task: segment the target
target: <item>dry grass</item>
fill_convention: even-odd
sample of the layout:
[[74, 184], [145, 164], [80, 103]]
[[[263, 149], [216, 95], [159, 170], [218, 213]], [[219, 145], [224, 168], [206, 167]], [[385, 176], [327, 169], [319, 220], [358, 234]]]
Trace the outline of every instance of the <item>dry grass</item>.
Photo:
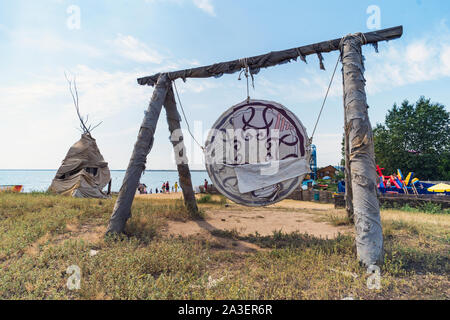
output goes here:
[[[186, 237], [168, 237], [160, 233], [169, 220], [186, 221], [191, 218], [182, 203], [168, 199], [136, 199], [127, 228], [127, 235], [115, 240], [106, 240], [103, 236], [115, 200], [74, 199], [42, 194], [0, 194], [0, 299], [340, 299], [351, 296], [355, 299], [449, 299], [449, 248], [449, 215], [428, 214], [386, 210], [382, 212], [386, 253], [385, 263], [382, 269], [381, 290], [368, 290], [366, 270], [357, 263], [352, 235], [339, 236], [335, 239], [320, 239], [305, 234], [276, 232], [272, 235], [240, 235], [238, 231], [215, 231], [217, 236], [240, 242], [246, 242], [264, 249], [246, 252], [224, 247], [194, 236]], [[325, 206], [323, 210], [311, 208], [311, 215], [335, 224], [345, 223], [345, 213], [341, 210], [332, 210]], [[74, 264], [82, 270], [80, 290], [69, 290], [66, 285], [69, 276], [66, 272], [67, 267]], [[223, 209], [223, 201], [219, 198], [205, 201], [199, 206], [204, 210], [216, 207]], [[277, 206], [281, 210], [290, 210], [291, 202], [287, 202], [287, 207]], [[91, 250], [96, 250], [97, 255], [90, 255]], [[229, 210], [238, 212], [231, 204]]]

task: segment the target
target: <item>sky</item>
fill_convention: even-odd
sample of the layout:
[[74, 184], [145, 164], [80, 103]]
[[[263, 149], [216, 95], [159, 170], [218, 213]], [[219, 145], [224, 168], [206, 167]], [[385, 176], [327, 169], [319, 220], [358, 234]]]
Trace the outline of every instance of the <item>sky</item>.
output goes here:
[[[103, 123], [92, 132], [110, 169], [126, 169], [146, 109], [153, 91], [153, 87], [137, 85], [136, 78], [160, 72], [182, 69], [242, 58], [338, 38], [350, 33], [363, 32], [403, 25], [404, 33], [400, 39], [379, 43], [379, 54], [370, 46], [364, 46], [366, 87], [371, 125], [383, 122], [388, 109], [406, 99], [413, 103], [422, 95], [450, 108], [450, 2], [445, 0], [353, 1], [231, 0], [95, 0], [45, 0], [0, 1], [0, 169], [57, 169], [68, 150], [80, 137], [79, 123], [65, 77], [63, 72], [76, 77], [81, 113], [88, 116], [92, 124]], [[251, 98], [277, 101], [293, 111], [311, 134], [338, 55], [334, 52], [323, 54], [326, 71], [320, 70], [317, 56], [308, 56], [306, 64], [300, 61], [262, 70], [255, 78], [255, 89], [250, 89]], [[210, 127], [223, 112], [246, 98], [246, 82], [238, 80], [238, 73], [215, 79], [190, 79], [184, 84], [180, 79], [176, 83], [188, 122], [183, 119], [182, 128], [189, 124], [198, 141], [202, 142]], [[317, 148], [318, 166], [339, 164], [343, 124], [342, 85], [341, 73], [337, 72], [313, 141]], [[175, 169], [164, 109], [157, 127], [153, 148], [147, 159], [147, 169]], [[204, 169], [201, 149], [194, 144], [186, 131], [185, 137], [191, 169]]]

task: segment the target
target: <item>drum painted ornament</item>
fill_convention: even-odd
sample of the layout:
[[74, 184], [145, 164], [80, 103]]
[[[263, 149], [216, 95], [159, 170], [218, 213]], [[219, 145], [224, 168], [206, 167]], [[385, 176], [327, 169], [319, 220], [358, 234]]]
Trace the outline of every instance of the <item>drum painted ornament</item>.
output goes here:
[[209, 133], [205, 146], [205, 162], [207, 171], [212, 182], [219, 192], [234, 202], [249, 206], [263, 206], [275, 203], [285, 198], [298, 187], [306, 174], [310, 172], [309, 164], [310, 156], [310, 145], [306, 130], [297, 117], [285, 107], [275, 102], [260, 100], [246, 100], [229, 109], [219, 117]]

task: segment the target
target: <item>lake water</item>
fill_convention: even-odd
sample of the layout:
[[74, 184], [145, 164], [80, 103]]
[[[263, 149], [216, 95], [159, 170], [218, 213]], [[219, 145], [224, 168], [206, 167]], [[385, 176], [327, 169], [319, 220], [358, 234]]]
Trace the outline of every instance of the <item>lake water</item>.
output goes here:
[[[46, 191], [56, 174], [56, 170], [0, 170], [0, 185], [23, 185], [24, 187], [23, 192], [40, 191]], [[146, 184], [148, 192], [151, 187], [154, 193], [156, 188], [161, 189], [162, 183], [168, 181], [171, 187], [178, 179], [178, 172], [169, 170], [147, 170], [141, 179], [141, 183]], [[118, 192], [121, 186], [125, 174], [125, 170], [111, 170], [112, 184], [112, 192]], [[210, 180], [206, 171], [191, 171], [192, 184], [195, 186], [203, 185], [206, 178], [210, 184]]]

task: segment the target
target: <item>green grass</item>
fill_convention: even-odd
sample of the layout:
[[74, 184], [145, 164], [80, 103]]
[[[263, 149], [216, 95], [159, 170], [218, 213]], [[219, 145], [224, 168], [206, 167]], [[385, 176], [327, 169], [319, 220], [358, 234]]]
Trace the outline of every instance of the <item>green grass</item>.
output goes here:
[[401, 206], [396, 203], [392, 205], [385, 205], [387, 204], [382, 205], [382, 209], [395, 209], [408, 212], [422, 212], [432, 214], [450, 214], [450, 208], [445, 208], [444, 210], [440, 204], [436, 203], [428, 202], [423, 203], [425, 204], [420, 205], [417, 207], [412, 207], [408, 204]]
[[227, 200], [224, 196], [220, 195], [217, 195], [213, 196], [209, 194], [206, 194], [197, 199], [197, 203], [202, 204], [212, 204], [225, 205], [227, 201]]
[[332, 225], [337, 226], [341, 226], [352, 225], [354, 224], [350, 218], [346, 215], [346, 216], [337, 215], [333, 214], [330, 214], [329, 217], [329, 221]]
[[[341, 299], [348, 296], [358, 299], [449, 299], [449, 217], [445, 215], [398, 211], [382, 211], [386, 255], [381, 275], [382, 289], [368, 290], [366, 270], [357, 261], [353, 236], [341, 235], [334, 239], [321, 239], [305, 234], [276, 232], [270, 236], [254, 235], [240, 235], [237, 229], [212, 231], [214, 237], [250, 243], [259, 247], [258, 251], [244, 252], [211, 245], [210, 241], [194, 236], [187, 237], [167, 236], [163, 232], [169, 220], [188, 221], [191, 217], [181, 201], [135, 199], [132, 210], [132, 217], [127, 224], [126, 235], [117, 239], [104, 239], [104, 234], [115, 200], [75, 199], [38, 193], [28, 194], [1, 194], [0, 201], [0, 299]], [[69, 290], [66, 285], [69, 275], [65, 272], [71, 264], [81, 268], [81, 290]], [[201, 210], [216, 200], [211, 199], [199, 205]], [[99, 252], [93, 256], [88, 253], [93, 249]], [[336, 213], [335, 220], [340, 221], [340, 216]]]

